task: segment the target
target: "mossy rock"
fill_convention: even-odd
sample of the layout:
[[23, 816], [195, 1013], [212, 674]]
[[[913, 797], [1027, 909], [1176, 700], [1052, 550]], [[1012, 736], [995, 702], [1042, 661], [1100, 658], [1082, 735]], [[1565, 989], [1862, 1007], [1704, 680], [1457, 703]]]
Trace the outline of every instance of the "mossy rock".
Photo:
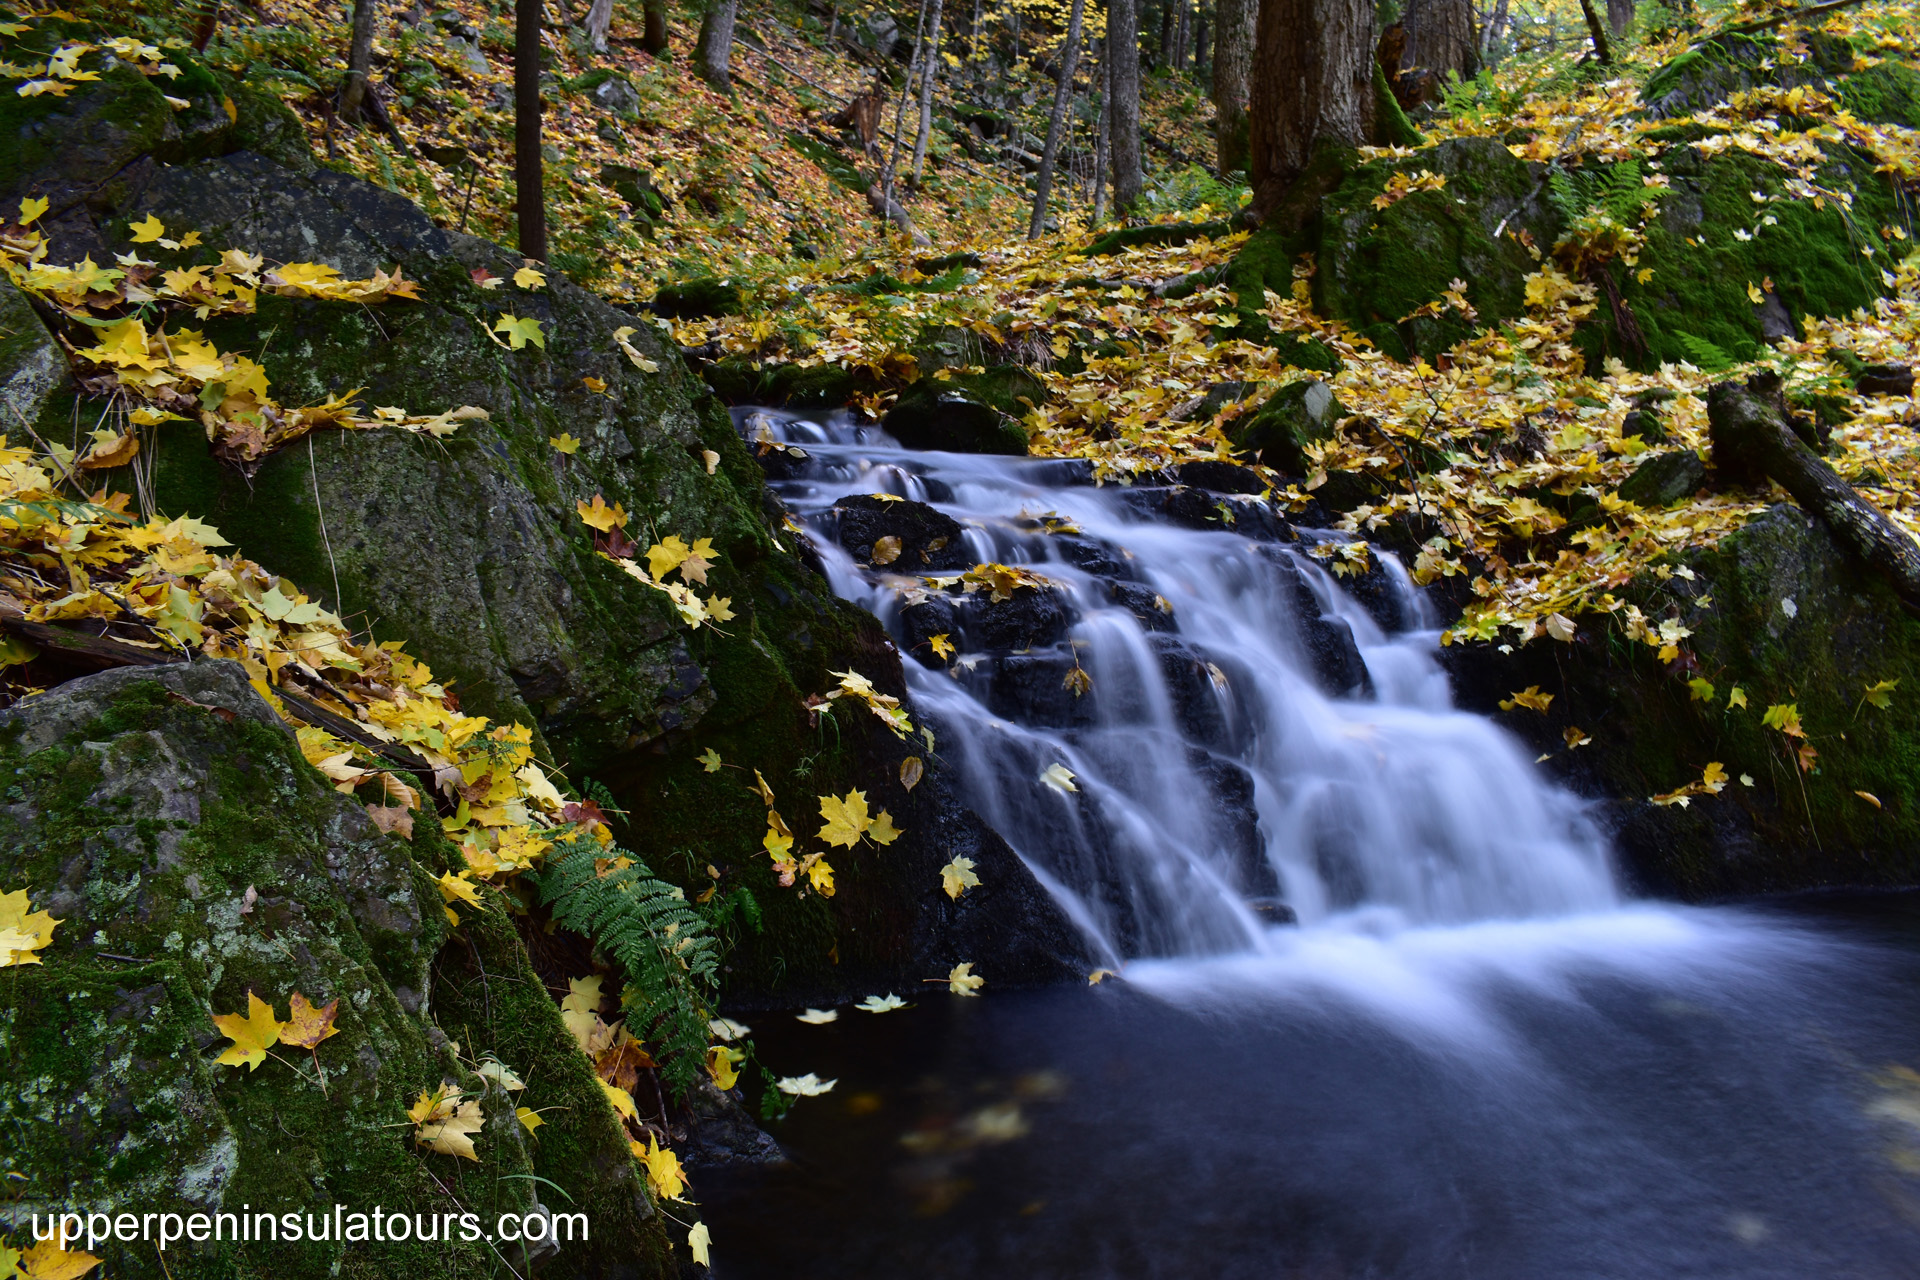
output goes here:
[[1159, 224], [1139, 227], [1124, 227], [1102, 234], [1079, 252], [1086, 257], [1108, 256], [1136, 246], [1179, 246], [1201, 238], [1217, 238], [1229, 234], [1232, 228], [1230, 222], [1218, 220], [1198, 223]]
[[1023, 455], [1027, 452], [1026, 432], [1016, 422], [962, 386], [927, 377], [903, 393], [881, 423], [884, 430], [908, 448], [967, 453]]
[[[0, 1096], [15, 1186], [0, 1218], [22, 1235], [31, 1213], [100, 1211], [330, 1213], [333, 1205], [422, 1215], [473, 1209], [490, 1225], [500, 1212], [533, 1212], [543, 1177], [577, 1202], [597, 1204], [591, 1240], [543, 1261], [543, 1275], [605, 1275], [616, 1259], [635, 1276], [667, 1274], [669, 1248], [611, 1111], [543, 991], [510, 1029], [480, 1020], [463, 1026], [459, 1055], [430, 1015], [433, 959], [448, 935], [434, 880], [454, 855], [430, 814], [418, 815], [412, 843], [378, 831], [361, 806], [314, 770], [236, 663], [206, 662], [114, 671], [74, 681], [0, 714], [0, 771], [10, 780], [9, 805], [0, 811], [0, 880], [61, 920], [42, 961], [0, 990], [0, 1041], [12, 1086]], [[431, 1274], [480, 1279], [498, 1264], [482, 1243], [311, 1241], [181, 1247], [170, 1274], [203, 1279]], [[310, 1057], [289, 1049], [251, 1069], [218, 1064], [212, 1014], [247, 1010], [250, 991], [284, 1013], [296, 989], [319, 1006], [338, 1000], [336, 1032]], [[404, 1108], [446, 1081], [480, 1096], [486, 1121], [473, 1162], [432, 1153], [414, 1143]], [[517, 1099], [480, 1079], [465, 1066], [491, 1050], [531, 1083]], [[108, 1244], [95, 1248], [117, 1272], [148, 1275], [152, 1244]], [[524, 975], [526, 955], [514, 944], [493, 954], [500, 979]], [[548, 1109], [540, 1139], [530, 1139], [515, 1116], [516, 1104]]]
[[1308, 377], [1291, 382], [1277, 390], [1257, 411], [1229, 425], [1228, 434], [1237, 455], [1294, 476], [1303, 475], [1309, 469], [1305, 446], [1333, 438], [1338, 421], [1348, 414], [1326, 383]]
[[731, 281], [712, 277], [700, 277], [690, 280], [662, 285], [650, 305], [655, 314], [676, 319], [713, 318], [742, 314], [744, 306], [738, 286]]
[[65, 354], [46, 328], [25, 295], [10, 282], [0, 280], [0, 400], [13, 422], [37, 423], [49, 399], [68, 379], [68, 365]]
[[830, 363], [806, 366], [784, 363], [761, 365], [740, 357], [731, 357], [702, 366], [701, 377], [720, 399], [730, 405], [761, 405], [802, 409], [828, 409], [844, 407], [862, 392], [876, 389], [876, 384], [842, 365]]
[[[1538, 264], [1511, 232], [1527, 231], [1538, 245], [1550, 246], [1559, 235], [1560, 219], [1547, 194], [1544, 167], [1519, 160], [1497, 139], [1465, 138], [1444, 142], [1404, 159], [1374, 162], [1355, 168], [1323, 204], [1314, 300], [1323, 312], [1342, 319], [1395, 358], [1431, 357], [1471, 334], [1472, 326], [1453, 312], [1410, 320], [1401, 319], [1442, 295], [1454, 279], [1465, 280], [1467, 296], [1485, 322], [1524, 313], [1525, 280]], [[1372, 206], [1396, 170], [1411, 176], [1423, 169], [1446, 176], [1444, 188], [1413, 192], [1383, 210]]]
[[1619, 487], [1619, 496], [1644, 508], [1666, 507], [1691, 497], [1706, 484], [1705, 466], [1693, 449], [1680, 449], [1654, 456], [1641, 463]]
[[[1680, 558], [1692, 577], [1643, 574], [1621, 594], [1656, 619], [1675, 618], [1693, 632], [1681, 642], [1691, 661], [1684, 667], [1659, 663], [1653, 648], [1628, 640], [1602, 615], [1583, 615], [1571, 646], [1540, 639], [1504, 655], [1484, 644], [1443, 650], [1463, 706], [1493, 714], [1512, 689], [1534, 684], [1556, 695], [1548, 713], [1499, 713], [1505, 724], [1543, 752], [1571, 785], [1600, 800], [1631, 877], [1643, 888], [1698, 899], [1829, 886], [1911, 884], [1920, 873], [1920, 702], [1905, 693], [1920, 682], [1920, 621], [1907, 614], [1885, 580], [1855, 559], [1826, 527], [1794, 506], [1776, 505], [1715, 547]], [[1804, 775], [1791, 760], [1795, 741], [1761, 723], [1768, 706], [1794, 704], [1817, 759]], [[1720, 762], [1730, 782], [1719, 794], [1695, 796], [1688, 806], [1656, 806], [1646, 799], [1699, 779], [1708, 761]], [[1864, 701], [1863, 690], [1886, 680], [1899, 681], [1884, 710]], [[1576, 724], [1593, 737], [1589, 744], [1569, 753], [1560, 735]], [[1695, 676], [1714, 686], [1711, 700], [1697, 699], [1686, 681]], [[1730, 706], [1732, 688], [1742, 689], [1747, 706]]]
[[1848, 110], [1861, 119], [1873, 123], [1896, 124], [1911, 129], [1920, 129], [1920, 71], [1902, 61], [1886, 60], [1864, 70], [1849, 75], [1839, 82], [1837, 95]]
[[1802, 85], [1813, 85], [1851, 70], [1854, 59], [1853, 47], [1845, 39], [1814, 31], [1805, 35], [1811, 56], [1804, 62], [1783, 55], [1775, 32], [1719, 36], [1694, 46], [1652, 72], [1641, 94], [1648, 114], [1656, 118], [1678, 118], [1716, 106], [1736, 92], [1767, 84], [1788, 89]]

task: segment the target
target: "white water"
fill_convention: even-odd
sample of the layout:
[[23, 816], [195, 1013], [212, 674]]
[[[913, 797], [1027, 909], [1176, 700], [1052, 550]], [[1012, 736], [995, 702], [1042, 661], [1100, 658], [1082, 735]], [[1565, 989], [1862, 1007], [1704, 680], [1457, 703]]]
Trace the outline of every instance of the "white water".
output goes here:
[[[1061, 465], [1022, 459], [902, 451], [874, 428], [752, 409], [739, 412], [749, 437], [766, 428], [812, 455], [804, 476], [775, 485], [800, 516], [828, 531], [835, 499], [882, 492], [929, 503], [964, 525], [968, 560], [1027, 566], [1054, 582], [1075, 621], [1054, 654], [1075, 652], [1093, 684], [1072, 728], [1020, 722], [1022, 709], [988, 706], [1002, 654], [960, 653], [950, 668], [904, 661], [914, 704], [937, 727], [939, 757], [955, 772], [966, 800], [1012, 845], [1112, 961], [1148, 957], [1297, 952], [1302, 930], [1272, 925], [1253, 907], [1277, 892], [1307, 930], [1382, 936], [1425, 927], [1606, 912], [1619, 906], [1605, 844], [1576, 799], [1545, 780], [1515, 741], [1485, 719], [1453, 709], [1422, 604], [1396, 563], [1387, 565], [1405, 628], [1389, 635], [1297, 542], [1276, 543], [1142, 519], [1121, 487], [1055, 483]], [[834, 591], [867, 607], [902, 639], [902, 590], [924, 583], [858, 562], [827, 536], [813, 537]], [[1330, 694], [1309, 660], [1302, 595], [1312, 611], [1350, 626], [1372, 687]], [[1087, 541], [1114, 552], [1134, 579], [1169, 603], [1177, 637], [1155, 637], [1085, 564]], [[1207, 781], [1224, 771], [1249, 777], [1258, 833], [1233, 816]], [[1068, 795], [1039, 780], [1054, 762], [1072, 771], [1079, 791]], [[1049, 512], [1079, 528], [1078, 540], [1034, 527]], [[1172, 660], [1159, 646], [1182, 645]]]

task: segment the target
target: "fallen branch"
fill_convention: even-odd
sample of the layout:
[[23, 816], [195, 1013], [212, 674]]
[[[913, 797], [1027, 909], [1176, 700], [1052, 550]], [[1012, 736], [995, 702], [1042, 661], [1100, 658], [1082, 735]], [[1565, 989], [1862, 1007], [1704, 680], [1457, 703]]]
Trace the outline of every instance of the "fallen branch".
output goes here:
[[1713, 463], [1724, 479], [1737, 483], [1758, 484], [1770, 479], [1780, 484], [1804, 510], [1823, 519], [1838, 537], [1868, 564], [1885, 574], [1909, 611], [1920, 612], [1920, 545], [1828, 466], [1791, 428], [1783, 395], [1783, 382], [1777, 374], [1762, 373], [1744, 383], [1726, 382], [1713, 385], [1707, 398]]
[[1704, 43], [1725, 36], [1751, 34], [1803, 18], [1822, 14], [1859, 4], [1863, 0], [1829, 0], [1829, 2], [1792, 10], [1763, 19], [1730, 27], [1714, 33]]
[[177, 653], [156, 649], [148, 649], [99, 636], [29, 620], [17, 614], [0, 614], [0, 629], [18, 636], [50, 653], [43, 654], [97, 670], [126, 666], [154, 666], [176, 663], [183, 660]]

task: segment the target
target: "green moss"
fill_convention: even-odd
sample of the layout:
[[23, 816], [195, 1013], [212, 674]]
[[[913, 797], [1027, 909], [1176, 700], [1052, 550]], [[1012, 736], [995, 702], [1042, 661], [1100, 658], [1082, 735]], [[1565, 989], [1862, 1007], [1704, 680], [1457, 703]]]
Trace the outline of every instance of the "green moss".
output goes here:
[[1920, 71], [1903, 62], [1888, 60], [1846, 77], [1838, 85], [1838, 95], [1842, 103], [1859, 118], [1869, 122], [1895, 124], [1911, 129], [1920, 129]]

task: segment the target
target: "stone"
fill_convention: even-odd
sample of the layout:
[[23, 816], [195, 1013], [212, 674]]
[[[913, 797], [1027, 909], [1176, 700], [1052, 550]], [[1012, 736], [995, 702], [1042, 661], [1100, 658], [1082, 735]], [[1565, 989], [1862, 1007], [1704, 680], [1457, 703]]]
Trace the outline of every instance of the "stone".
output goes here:
[[664, 284], [649, 305], [654, 314], [673, 319], [711, 318], [741, 314], [743, 306], [738, 286], [731, 281], [712, 277], [700, 277], [680, 282]]
[[920, 380], [901, 395], [882, 421], [882, 429], [909, 449], [1024, 456], [1027, 451], [1026, 431], [1009, 417], [966, 389], [929, 378]]
[[1913, 369], [1903, 364], [1875, 364], [1864, 366], [1854, 377], [1855, 389], [1863, 395], [1899, 396], [1911, 396], [1914, 390], [1915, 380]]
[[613, 114], [628, 118], [637, 118], [640, 101], [639, 95], [628, 80], [618, 75], [611, 75], [589, 90], [589, 96], [598, 107]]
[[1315, 378], [1304, 378], [1283, 385], [1258, 410], [1230, 424], [1226, 432], [1238, 455], [1291, 475], [1303, 475], [1309, 469], [1305, 446], [1331, 439], [1339, 421], [1348, 415], [1327, 384]]
[[19, 423], [37, 424], [52, 393], [66, 382], [69, 369], [65, 355], [34, 311], [25, 294], [9, 282], [0, 279], [0, 405], [5, 405], [0, 420], [8, 424], [7, 433], [17, 432]]
[[1644, 508], [1666, 507], [1691, 497], [1706, 485], [1706, 468], [1694, 450], [1681, 449], [1656, 455], [1641, 463], [1619, 487], [1619, 496]]
[[834, 539], [862, 562], [872, 564], [876, 542], [890, 536], [898, 541], [894, 549], [896, 558], [882, 567], [893, 573], [914, 574], [970, 568], [972, 564], [960, 523], [929, 505], [908, 500], [892, 500], [876, 495], [850, 495], [837, 501], [832, 511]]

